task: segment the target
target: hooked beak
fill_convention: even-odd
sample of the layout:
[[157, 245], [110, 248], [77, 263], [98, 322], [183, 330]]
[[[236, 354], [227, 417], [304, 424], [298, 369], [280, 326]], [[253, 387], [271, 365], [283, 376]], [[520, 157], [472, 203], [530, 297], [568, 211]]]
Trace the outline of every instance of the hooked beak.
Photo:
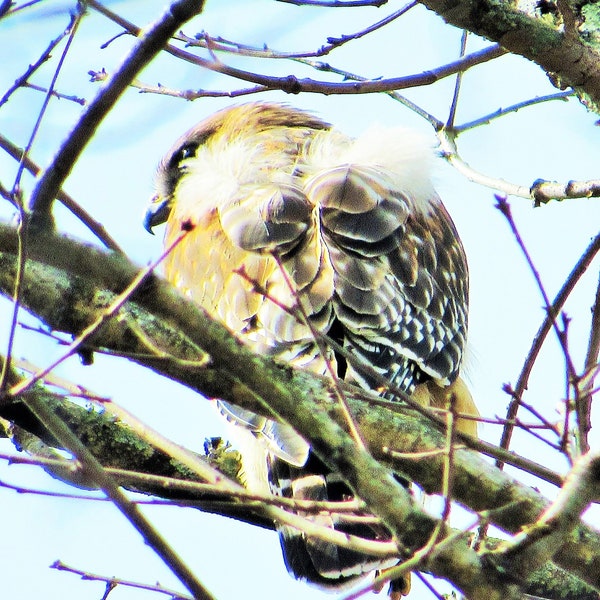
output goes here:
[[143, 222], [144, 227], [150, 234], [154, 234], [152, 228], [166, 222], [169, 216], [171, 209], [170, 202], [170, 198], [162, 198], [159, 196], [155, 196], [145, 214]]

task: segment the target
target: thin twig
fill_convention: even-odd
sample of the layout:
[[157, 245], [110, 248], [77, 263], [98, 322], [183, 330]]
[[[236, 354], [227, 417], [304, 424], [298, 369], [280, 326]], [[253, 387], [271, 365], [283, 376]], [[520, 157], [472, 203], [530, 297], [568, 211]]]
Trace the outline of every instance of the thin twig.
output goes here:
[[274, 252], [273, 256], [283, 277], [287, 287], [295, 302], [294, 307], [291, 309], [296, 319], [310, 330], [312, 336], [324, 361], [332, 383], [334, 393], [347, 424], [350, 433], [354, 440], [361, 448], [365, 449], [365, 444], [355, 421], [351, 413], [341, 389], [338, 374], [327, 354], [327, 345], [319, 334], [320, 333], [314, 326], [301, 301], [296, 288], [283, 264], [279, 255]]
[[420, 580], [423, 584], [430, 592], [436, 600], [448, 600], [450, 595], [439, 593], [435, 588], [422, 573], [416, 570], [415, 574]]
[[[401, 104], [425, 120], [429, 122], [433, 129], [437, 131], [443, 127], [443, 122], [438, 119], [404, 96], [395, 91], [388, 91], [384, 93]], [[309, 66], [320, 71], [333, 73], [342, 76], [345, 80], [354, 81], [367, 81], [368, 78], [334, 67], [328, 63], [320, 61], [314, 61], [307, 59], [295, 59], [295, 61]]]
[[579, 448], [581, 454], [586, 453], [589, 449], [588, 434], [591, 428], [591, 408], [595, 377], [598, 371], [598, 362], [600, 350], [600, 277], [599, 277], [594, 304], [592, 308], [592, 315], [588, 345], [584, 365], [584, 375], [578, 382], [577, 389], [577, 393], [575, 397]]
[[551, 101], [559, 100], [566, 101], [575, 94], [573, 91], [563, 91], [542, 96], [531, 98], [509, 106], [505, 108], [501, 108], [494, 112], [481, 117], [475, 120], [453, 127], [456, 136], [470, 129], [483, 125], [487, 125], [492, 121], [499, 118], [518, 111], [524, 108]]
[[256, 86], [229, 91], [212, 90], [198, 89], [178, 90], [166, 87], [160, 84], [153, 87], [135, 80], [130, 86], [137, 89], [142, 93], [149, 93], [180, 98], [191, 101], [201, 98], [215, 98], [219, 97], [234, 98], [238, 98], [263, 92], [268, 90], [263, 86]]
[[[11, 7], [11, 10], [6, 13], [2, 15], [3, 17], [12, 15], [18, 12], [36, 5], [44, 1], [45, 0], [31, 0], [15, 7]], [[11, 4], [10, 0], [9, 0], [7, 4]]]
[[[75, 216], [108, 248], [122, 254], [124, 253], [118, 244], [108, 233], [102, 224], [94, 218], [69, 195], [62, 190], [58, 193], [57, 200]], [[6, 151], [9, 155], [17, 161], [21, 161], [23, 165], [32, 175], [37, 176], [42, 169], [26, 155], [24, 150], [18, 147], [0, 133], [0, 147]]]
[[[455, 442], [457, 427], [458, 415], [455, 411], [455, 399], [453, 396], [450, 401], [450, 409], [446, 414], [447, 425], [446, 434], [446, 445], [444, 449], [444, 466], [442, 484], [442, 494], [444, 501], [444, 508], [442, 514], [442, 518], [440, 523], [449, 524], [453, 493], [454, 481], [455, 474], [454, 461], [456, 446]], [[438, 540], [441, 533], [441, 527], [436, 527], [437, 530], [435, 538], [432, 535], [432, 547]]]
[[[502, 462], [524, 471], [554, 485], [561, 486], [563, 482], [563, 478], [555, 471], [545, 466], [535, 462], [529, 459], [462, 432], [458, 431], [456, 433], [457, 438], [471, 449], [496, 459]], [[394, 412], [401, 412], [406, 408], [396, 402], [382, 399], [371, 395], [365, 392], [358, 395], [363, 399], [372, 404], [381, 405]], [[434, 414], [435, 410], [430, 413], [424, 413], [433, 423], [440, 426], [445, 422]]]
[[[561, 328], [557, 321], [558, 315], [553, 304], [551, 303], [544, 286], [539, 273], [512, 216], [510, 206], [505, 197], [496, 194], [497, 207], [506, 219], [518, 245], [524, 257], [535, 280], [544, 303], [544, 307], [550, 320], [550, 323], [555, 332], [564, 357], [567, 377], [567, 388], [570, 387], [570, 383], [575, 381], [576, 375], [575, 367], [569, 351], [565, 335], [565, 327]], [[565, 431], [564, 435], [567, 435], [568, 428], [565, 425]], [[564, 448], [566, 452], [566, 444]]]
[[[308, 514], [328, 512], [343, 515], [366, 511], [366, 505], [358, 499], [337, 501], [318, 501], [297, 499], [253, 492], [245, 488], [233, 489], [225, 489], [220, 484], [186, 480], [110, 467], [104, 469], [121, 485], [150, 486], [170, 491], [177, 491], [200, 495], [222, 496], [230, 500], [237, 500], [249, 505], [266, 504], [301, 511]], [[32, 465], [52, 469], [58, 469], [62, 472], [69, 470], [74, 473], [82, 467], [75, 461], [62, 458], [51, 458], [44, 456], [28, 456], [0, 453], [0, 459], [11, 465], [16, 464]], [[44, 495], [59, 498], [100, 502], [111, 501], [104, 497], [39, 490], [0, 482], [0, 487], [10, 489], [20, 494]], [[214, 502], [200, 499], [184, 500], [137, 500], [136, 504], [158, 506], [167, 505], [203, 506]]]
[[[65, 33], [68, 33], [68, 38], [60, 57], [47, 92], [44, 97], [44, 101], [38, 115], [23, 156], [28, 156], [40, 126], [48, 107], [54, 91], [56, 83], [70, 49], [82, 17], [84, 13], [84, 9], [83, 5], [79, 5], [79, 10], [76, 14], [71, 16], [70, 22]], [[20, 186], [20, 182], [23, 172], [23, 166], [21, 162], [18, 170], [13, 189], [18, 190]]]
[[[446, 444], [442, 451], [443, 457], [442, 482], [440, 492], [444, 500], [444, 507], [442, 513], [441, 519], [437, 520], [434, 528], [427, 542], [421, 550], [412, 557], [414, 560], [418, 558], [418, 562], [426, 561], [428, 557], [441, 540], [445, 530], [447, 531], [448, 527], [452, 504], [452, 494], [454, 478], [454, 453], [456, 449], [454, 441], [456, 433], [456, 416], [451, 409], [446, 415]], [[405, 572], [404, 569], [401, 574], [397, 572], [398, 566], [385, 572], [383, 581], [393, 580]], [[399, 567], [404, 568], [404, 563]]]
[[416, 6], [418, 2], [414, 0], [395, 12], [353, 34], [345, 34], [338, 37], [327, 37], [327, 44], [322, 45], [317, 51], [285, 52], [271, 49], [265, 44], [259, 47], [245, 44], [219, 37], [212, 37], [205, 31], [192, 38], [181, 33], [174, 38], [184, 42], [191, 47], [199, 47], [208, 48], [212, 51], [220, 51], [247, 57], [274, 59], [316, 58], [328, 55], [333, 50], [349, 42], [363, 37], [391, 23]]
[[300, 6], [315, 6], [331, 8], [360, 7], [380, 7], [387, 4], [388, 0], [276, 0], [280, 2]]
[[45, 93], [49, 93], [53, 97], [73, 102], [83, 106], [87, 103], [86, 99], [78, 96], [73, 95], [69, 95], [37, 85], [27, 82], [22, 85], [22, 87]]
[[[524, 422], [517, 418], [511, 421], [510, 422], [516, 427], [525, 430], [545, 429], [546, 430], [556, 431], [556, 426], [552, 423], [549, 427], [547, 424], [535, 422]], [[493, 418], [477, 417], [476, 420], [481, 423], [502, 426], [510, 421], [497, 415]], [[462, 420], [470, 417], [461, 415]]]
[[[514, 427], [512, 422], [516, 417], [521, 399], [527, 387], [531, 372], [548, 333], [553, 325], [551, 315], [559, 314], [569, 296], [600, 250], [600, 233], [592, 241], [579, 259], [552, 303], [552, 310], [547, 313], [533, 340], [532, 345], [526, 357], [513, 393], [513, 397], [507, 409], [507, 423], [501, 436], [500, 447], [508, 450]], [[496, 461], [496, 466], [502, 469], [503, 461]]]
[[[51, 53], [54, 49], [70, 32], [74, 24], [75, 16], [71, 16], [70, 22], [66, 29], [61, 34], [51, 41], [47, 48], [33, 64], [30, 64], [25, 73], [16, 79], [14, 83], [5, 93], [0, 100], [0, 108], [6, 103], [14, 92], [25, 85], [30, 77], [47, 61], [51, 58]], [[49, 89], [47, 93], [51, 93]]]
[[[561, 430], [558, 425], [547, 420], [545, 416], [532, 405], [523, 401], [522, 397], [519, 406], [528, 411], [533, 417], [537, 418], [541, 426], [551, 431], [559, 438], [561, 434]], [[515, 398], [515, 392], [509, 384], [503, 384], [502, 390], [513, 399]]]
[[173, 600], [195, 600], [195, 598], [164, 587], [158, 583], [152, 584], [145, 584], [128, 580], [113, 577], [109, 577], [82, 570], [70, 566], [58, 560], [52, 564], [50, 568], [71, 573], [80, 576], [83, 580], [102, 581], [112, 585], [144, 590], [167, 595]]
[[[453, 128], [455, 120], [462, 80], [463, 72], [459, 72], [456, 76], [455, 85], [448, 118], [445, 126], [450, 129]], [[464, 30], [461, 37], [460, 57], [465, 57], [468, 36], [468, 32]]]
[[[425, 545], [408, 560], [403, 562], [397, 566], [384, 571], [381, 575], [377, 576], [371, 585], [371, 588], [403, 576], [412, 570], [417, 570], [420, 565], [427, 562], [428, 558], [434, 550], [444, 543], [443, 535], [449, 530], [448, 526], [452, 504], [452, 492], [454, 477], [454, 453], [456, 449], [454, 441], [456, 433], [456, 416], [451, 409], [446, 414], [446, 444], [442, 451], [444, 458], [443, 463], [441, 493], [444, 499], [444, 507], [441, 519], [437, 520], [434, 528]], [[444, 539], [453, 539], [460, 535], [459, 531]], [[356, 598], [367, 590], [363, 589], [356, 595], [352, 595], [348, 599]]]

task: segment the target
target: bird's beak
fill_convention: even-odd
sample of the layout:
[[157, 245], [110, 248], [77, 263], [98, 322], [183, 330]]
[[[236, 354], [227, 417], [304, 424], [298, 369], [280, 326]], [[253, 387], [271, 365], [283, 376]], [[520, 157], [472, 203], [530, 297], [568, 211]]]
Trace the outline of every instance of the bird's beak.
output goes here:
[[150, 205], [145, 214], [143, 224], [145, 229], [151, 234], [153, 234], [152, 227], [165, 223], [167, 220], [171, 211], [170, 198], [163, 198], [159, 196], [153, 197]]

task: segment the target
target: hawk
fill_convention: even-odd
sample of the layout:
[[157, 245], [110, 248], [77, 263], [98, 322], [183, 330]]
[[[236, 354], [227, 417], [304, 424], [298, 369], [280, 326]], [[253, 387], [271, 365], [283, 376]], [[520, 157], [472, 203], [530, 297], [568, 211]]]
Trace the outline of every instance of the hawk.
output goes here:
[[[147, 230], [166, 221], [165, 245], [170, 245], [187, 223], [194, 227], [165, 259], [165, 277], [257, 351], [289, 364], [325, 375], [332, 366], [339, 377], [368, 389], [381, 389], [381, 381], [360, 365], [365, 363], [395, 386], [424, 403], [445, 407], [450, 396], [455, 397], [459, 411], [477, 414], [469, 394], [459, 375], [466, 340], [468, 303], [468, 271], [464, 250], [453, 222], [432, 186], [430, 174], [433, 152], [418, 134], [403, 129], [375, 128], [354, 139], [309, 113], [277, 103], [258, 102], [229, 107], [207, 118], [183, 135], [161, 161], [156, 178], [157, 192], [145, 218]], [[310, 499], [344, 499], [351, 493], [339, 476], [328, 472], [306, 443], [292, 428], [219, 400], [220, 411], [238, 428], [246, 485], [251, 489]], [[379, 566], [376, 559], [307, 537], [284, 526], [279, 530], [286, 564], [292, 575], [325, 586], [339, 586]], [[318, 519], [332, 528], [377, 539], [390, 535], [381, 528], [349, 523], [334, 515]], [[328, 335], [345, 349], [344, 356], [318, 342], [315, 331]], [[474, 433], [473, 421], [461, 420], [462, 429]]]

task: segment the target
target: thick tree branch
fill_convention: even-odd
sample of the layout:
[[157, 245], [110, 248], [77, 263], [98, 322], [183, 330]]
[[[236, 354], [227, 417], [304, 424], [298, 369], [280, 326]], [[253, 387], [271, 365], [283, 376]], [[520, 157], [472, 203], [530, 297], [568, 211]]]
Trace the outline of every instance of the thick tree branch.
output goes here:
[[[139, 300], [149, 300], [150, 304], [162, 306], [183, 330], [189, 330], [192, 342], [209, 350], [214, 364], [223, 365], [233, 388], [220, 395], [252, 408], [256, 408], [295, 424], [301, 433], [309, 437], [317, 454], [331, 467], [344, 473], [350, 485], [390, 529], [406, 551], [412, 552], [424, 545], [436, 525], [435, 520], [425, 514], [414, 502], [405, 488], [394, 479], [389, 469], [378, 462], [366, 451], [356, 446], [353, 440], [339, 423], [344, 423], [337, 404], [331, 398], [323, 381], [277, 367], [269, 361], [254, 355], [230, 336], [223, 327], [215, 323], [211, 324], [212, 336], [205, 331], [200, 333], [196, 325], [198, 321], [206, 321], [206, 316], [193, 305], [186, 306], [184, 311], [180, 310], [182, 298], [162, 282], [157, 281]], [[438, 552], [429, 556], [429, 568], [438, 575], [450, 579], [473, 598], [516, 597], [516, 588], [499, 580], [493, 570], [487, 569], [474, 551], [469, 549], [464, 539], [458, 538], [441, 545]], [[37, 286], [26, 270], [24, 289], [29, 290]], [[51, 245], [49, 236], [44, 236], [43, 245], [46, 252]], [[6, 264], [3, 272], [11, 272]], [[338, 421], [331, 419], [334, 414]]]
[[[343, 472], [354, 489], [398, 536], [407, 551], [416, 551], [426, 542], [436, 523], [411, 504], [403, 487], [396, 485], [385, 465], [408, 474], [428, 491], [437, 491], [443, 470], [442, 457], [433, 456], [422, 463], [406, 458], [405, 453], [444, 447], [444, 437], [423, 417], [408, 411], [399, 414], [381, 406], [376, 408], [358, 397], [348, 399], [351, 408], [376, 460], [357, 447], [343, 429], [344, 420], [323, 381], [306, 373], [298, 373], [251, 353], [218, 324], [210, 322], [198, 307], [184, 300], [168, 284], [156, 279], [137, 295], [119, 322], [108, 323], [97, 335], [93, 343], [122, 351], [126, 339], [136, 341], [147, 350], [144, 355], [133, 355], [134, 360], [209, 394], [226, 398], [263, 414], [278, 415], [290, 422], [311, 441], [319, 454], [333, 467]], [[47, 266], [30, 262], [25, 274], [23, 298], [29, 308], [55, 328], [76, 333], [123, 288], [131, 281], [137, 269], [122, 258], [55, 236], [44, 236], [29, 241], [30, 255], [52, 265], [49, 272]], [[535, 521], [548, 504], [539, 494], [489, 465], [473, 452], [458, 449], [455, 453], [455, 475], [454, 488], [456, 499], [475, 510], [485, 510], [499, 526], [512, 532]], [[459, 540], [444, 543], [430, 558], [429, 569], [434, 573], [452, 580], [473, 598], [512, 596], [516, 591]], [[186, 331], [187, 344], [175, 343], [171, 353], [179, 358], [182, 346], [192, 359], [199, 359], [198, 346], [211, 355], [212, 363], [207, 367], [192, 369], [184, 364], [148, 353], [148, 346], [132, 327], [124, 332], [123, 322], [136, 318], [136, 326], [145, 327], [151, 320], [148, 311], [161, 315], [164, 322], [156, 347], [168, 339], [172, 329]], [[567, 563], [574, 573], [600, 588], [600, 535], [580, 525], [577, 541], [568, 542], [556, 559], [560, 564]], [[0, 268], [2, 290], [10, 290], [14, 273], [15, 234], [7, 227], [0, 227], [0, 249], [6, 250]], [[77, 277], [68, 271], [75, 267], [81, 273]], [[390, 450], [404, 453], [398, 458]], [[149, 329], [145, 335], [154, 340]]]
[[555, 85], [561, 90], [572, 86], [582, 100], [591, 110], [600, 111], [600, 54], [597, 48], [587, 43], [579, 36], [566, 34], [554, 28], [542, 20], [518, 10], [517, 3], [507, 2], [500, 0], [419, 0], [426, 6], [437, 13], [449, 23], [477, 34], [496, 42], [510, 52], [523, 56], [536, 63], [546, 71]]
[[[203, 511], [224, 515], [255, 525], [273, 529], [273, 523], [264, 512], [264, 505], [252, 498], [238, 503], [237, 496], [223, 493], [214, 486], [202, 484], [189, 469], [151, 446], [134, 431], [102, 412], [90, 411], [38, 385], [28, 395], [35, 395], [52, 409], [103, 463], [108, 472], [122, 485], [131, 490], [170, 499], [178, 504], [195, 507]], [[563, 570], [549, 563], [533, 575], [524, 591], [528, 594], [557, 599], [597, 600], [597, 593]], [[41, 437], [48, 443], [56, 445], [56, 441], [28, 410], [22, 402], [17, 401], [3, 408], [2, 416]], [[77, 486], [87, 487], [90, 483], [75, 465], [57, 457], [53, 452], [54, 460], [40, 460], [40, 464], [52, 474]], [[239, 458], [236, 452], [212, 452], [208, 460], [231, 477], [239, 471]], [[17, 444], [38, 457], [46, 455], [41, 447], [32, 434], [18, 431], [12, 433]], [[409, 437], [410, 444], [424, 436], [418, 433]], [[399, 447], [405, 447], [401, 436], [396, 436]], [[12, 385], [18, 380], [14, 372], [9, 380]], [[321, 510], [331, 510], [336, 508], [323, 506]], [[493, 548], [498, 541], [489, 540]], [[19, 458], [10, 462], [19, 463]]]
[[489, 556], [499, 563], [508, 564], [510, 569], [518, 568], [513, 573], [518, 577], [526, 577], [528, 573], [540, 567], [554, 556], [559, 549], [563, 547], [567, 539], [580, 521], [582, 514], [593, 501], [600, 499], [600, 454], [591, 452], [579, 458], [568, 476], [564, 485], [555, 501], [546, 509], [535, 523], [523, 529], [509, 541], [501, 544]]

